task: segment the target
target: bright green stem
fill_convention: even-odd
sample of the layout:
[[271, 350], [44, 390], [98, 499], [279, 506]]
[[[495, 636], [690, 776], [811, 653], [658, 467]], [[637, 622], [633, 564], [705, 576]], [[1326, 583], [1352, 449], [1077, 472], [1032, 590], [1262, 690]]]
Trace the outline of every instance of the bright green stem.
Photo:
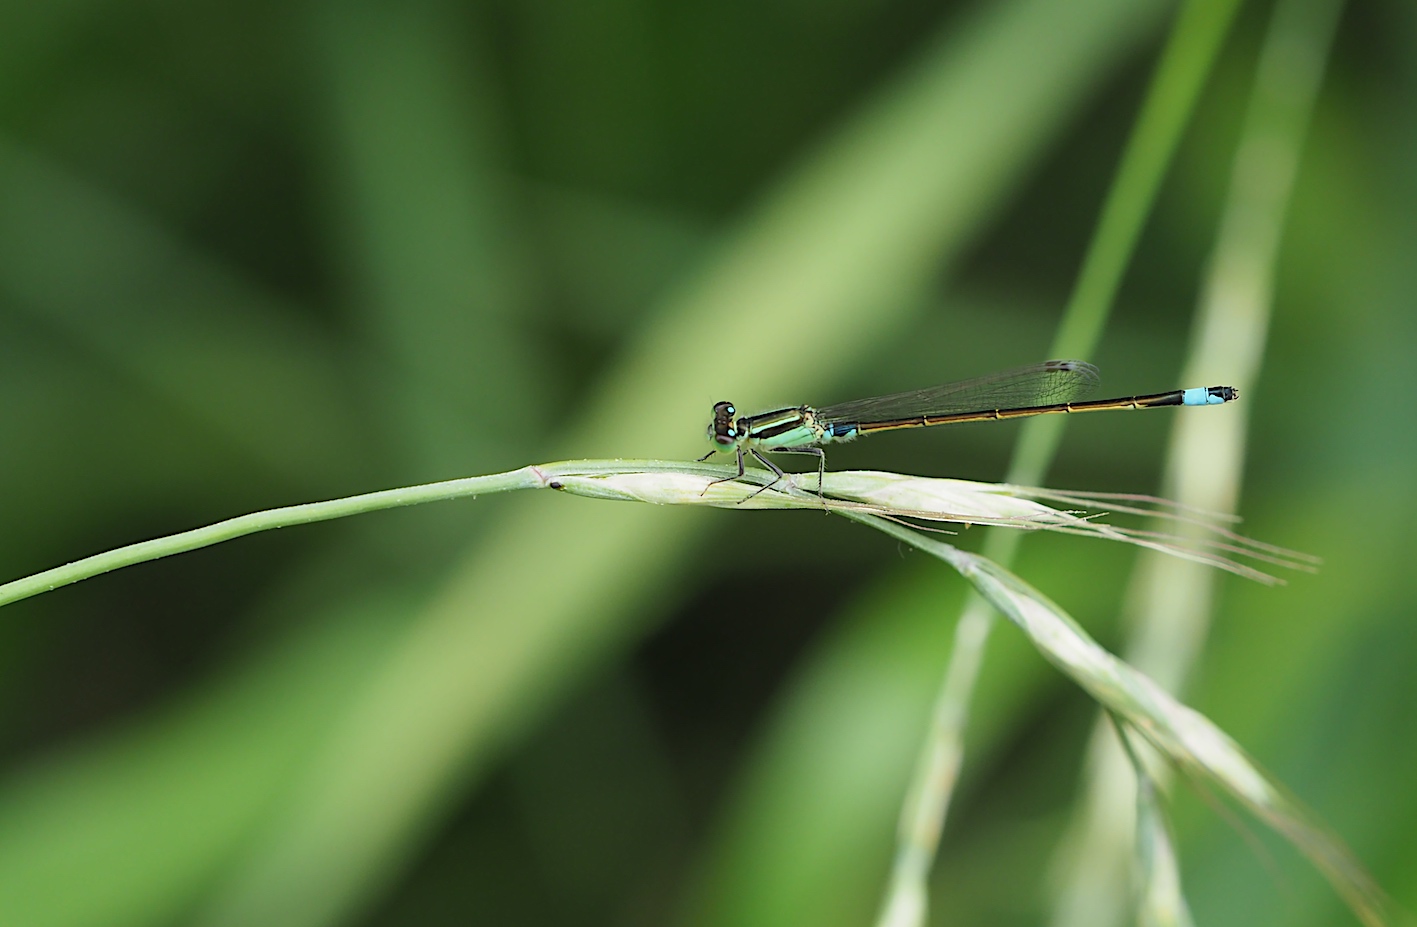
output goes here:
[[523, 489], [548, 488], [558, 476], [566, 477], [629, 472], [662, 471], [701, 471], [722, 475], [723, 467], [677, 461], [616, 460], [608, 461], [574, 461], [527, 467], [507, 472], [379, 491], [326, 501], [269, 509], [236, 517], [207, 526], [114, 549], [0, 585], [0, 607], [120, 568], [209, 546], [259, 532], [399, 507]]
[[385, 509], [514, 489], [533, 488], [544, 485], [536, 468], [528, 467], [504, 473], [380, 491], [337, 499], [265, 510], [236, 517], [195, 529], [114, 549], [0, 585], [0, 606], [5, 605], [107, 572], [140, 563], [194, 550], [262, 531], [328, 520]]

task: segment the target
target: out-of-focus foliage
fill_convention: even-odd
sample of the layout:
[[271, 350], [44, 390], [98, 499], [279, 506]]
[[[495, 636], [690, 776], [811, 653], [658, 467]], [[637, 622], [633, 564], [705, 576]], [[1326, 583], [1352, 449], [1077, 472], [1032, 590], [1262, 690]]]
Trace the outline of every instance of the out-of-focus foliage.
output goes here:
[[[574, 456], [698, 456], [709, 405], [728, 397], [745, 409], [853, 398], [1043, 359], [1171, 12], [1136, 0], [722, 4], [646, 0], [241, 4], [63, 0], [0, 7], [0, 580], [256, 508]], [[435, 506], [262, 536], [95, 579], [0, 612], [0, 923], [32, 925], [299, 924], [864, 924], [879, 904], [898, 809], [964, 590], [944, 569], [842, 520], [804, 513], [678, 511], [541, 496]], [[1253, 427], [1242, 505], [1246, 534], [1324, 557], [1322, 570], [1276, 590], [1227, 577], [1190, 701], [1223, 726], [1341, 833], [1400, 903], [1417, 908], [1416, 586], [1411, 566], [1417, 426], [1417, 11], [1399, 0], [1345, 10], [1284, 236], [1264, 379], [1244, 396]], [[1032, 924], [1046, 918], [1050, 856], [1070, 817], [1091, 706], [1006, 627], [996, 634], [974, 719], [965, 779], [935, 873], [937, 923]], [[1181, 360], [1269, 5], [1244, 6], [1172, 169], [1096, 361], [1118, 394], [1174, 387]], [[1184, 889], [1198, 924], [1329, 924], [1347, 917], [1323, 880], [1277, 839], [1249, 835], [1182, 788], [1174, 798]], [[1073, 421], [1050, 485], [1093, 491], [1154, 491], [1168, 412]], [[1017, 569], [1112, 645], [1132, 554], [1083, 539], [1029, 538]], [[831, 465], [998, 479], [1016, 427], [984, 424], [881, 437], [834, 451]]]

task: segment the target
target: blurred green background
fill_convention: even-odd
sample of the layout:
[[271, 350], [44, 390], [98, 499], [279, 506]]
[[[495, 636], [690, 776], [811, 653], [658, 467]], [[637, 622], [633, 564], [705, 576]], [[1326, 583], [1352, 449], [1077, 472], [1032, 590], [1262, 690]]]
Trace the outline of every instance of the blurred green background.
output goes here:
[[[1173, 11], [1161, 2], [689, 2], [269, 3], [62, 0], [0, 5], [0, 578], [260, 508], [579, 456], [697, 457], [711, 402], [729, 397], [746, 410], [856, 398], [1044, 359]], [[431, 506], [273, 533], [122, 571], [6, 608], [0, 622], [0, 923], [21, 925], [868, 924], [880, 900], [899, 806], [965, 589], [946, 569], [844, 520], [806, 514], [668, 510], [531, 494]], [[1219, 722], [1332, 825], [1405, 907], [1417, 908], [1417, 575], [1411, 568], [1417, 440], [1417, 8], [1402, 0], [1346, 8], [1306, 147], [1281, 255], [1263, 379], [1243, 397], [1253, 428], [1242, 503], [1247, 535], [1322, 556], [1323, 570], [1276, 589], [1225, 577], [1212, 637], [1186, 700]], [[933, 924], [1037, 924], [1048, 918], [1052, 855], [1073, 810], [1092, 705], [1004, 627], [993, 640], [962, 787], [935, 870]], [[1270, 4], [1242, 6], [1167, 179], [1098, 354], [1109, 395], [1175, 387], [1216, 226]], [[1286, 845], [1181, 787], [1175, 796], [1183, 875], [1199, 924], [1351, 923], [1332, 891]], [[1077, 538], [1030, 538], [1017, 569], [1112, 647], [1133, 551]], [[1156, 491], [1169, 414], [1075, 420], [1048, 485], [1092, 491]], [[999, 480], [1017, 427], [983, 424], [876, 438], [832, 453], [832, 465]]]

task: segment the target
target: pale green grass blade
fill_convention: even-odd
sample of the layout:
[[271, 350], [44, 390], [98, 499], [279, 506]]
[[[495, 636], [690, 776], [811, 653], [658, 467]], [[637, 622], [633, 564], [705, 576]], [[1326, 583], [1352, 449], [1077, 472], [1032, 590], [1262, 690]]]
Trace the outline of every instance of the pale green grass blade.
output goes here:
[[[1309, 120], [1342, 4], [1336, 0], [1285, 0], [1276, 6], [1258, 68], [1249, 111], [1232, 169], [1228, 199], [1197, 315], [1195, 336], [1183, 380], [1201, 382], [1222, 375], [1245, 395], [1254, 395], [1268, 330], [1279, 241]], [[1103, 719], [1091, 741], [1087, 791], [1070, 834], [1057, 851], [1055, 865], [1066, 874], [1058, 890], [1054, 927], [1101, 927], [1130, 921], [1125, 861], [1133, 854], [1133, 832], [1124, 809], [1127, 762]], [[1127, 660], [1174, 693], [1181, 691], [1208, 631], [1216, 578], [1208, 570], [1143, 554], [1133, 581], [1134, 633], [1127, 649]], [[1235, 513], [1248, 433], [1248, 409], [1237, 409], [1238, 415], [1176, 418], [1162, 487], [1166, 497], [1209, 512]]]
[[[1090, 356], [1098, 341], [1120, 283], [1166, 171], [1237, 8], [1239, 0], [1192, 0], [1182, 5], [1109, 192], [1050, 355], [1055, 357]], [[925, 919], [928, 876], [964, 756], [963, 741], [973, 691], [977, 684], [993, 619], [985, 602], [972, 598], [959, 622], [956, 640], [937, 701], [936, 719], [919, 758], [901, 828], [897, 857], [878, 923], [886, 927], [914, 927]], [[1063, 429], [1063, 417], [1042, 417], [1024, 423], [1010, 469], [1009, 482], [1027, 485], [1040, 483], [1059, 445]], [[984, 548], [990, 557], [1007, 566], [1018, 549], [1019, 535], [992, 533]]]
[[[1056, 357], [1091, 357], [1102, 334], [1123, 277], [1164, 178], [1240, 4], [1238, 0], [1187, 0], [1181, 7], [1106, 200], [1077, 281], [1049, 355]], [[1063, 419], [1043, 417], [1024, 424], [1008, 481], [1028, 485], [1041, 483], [1061, 439]]]

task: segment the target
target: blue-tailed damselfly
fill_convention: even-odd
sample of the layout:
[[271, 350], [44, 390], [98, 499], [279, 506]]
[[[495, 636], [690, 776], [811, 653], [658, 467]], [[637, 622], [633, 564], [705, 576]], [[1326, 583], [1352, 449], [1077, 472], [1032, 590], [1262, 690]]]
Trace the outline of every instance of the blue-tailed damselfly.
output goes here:
[[1000, 420], [1045, 414], [1162, 407], [1218, 405], [1238, 398], [1238, 391], [1228, 386], [1202, 387], [1102, 400], [1075, 401], [1100, 383], [1097, 367], [1079, 360], [1054, 360], [1022, 368], [928, 388], [816, 408], [804, 405], [739, 417], [732, 402], [717, 402], [707, 434], [714, 448], [701, 461], [719, 452], [736, 451], [739, 477], [744, 475], [744, 453], [749, 453], [775, 474], [774, 484], [785, 475], [763, 452], [804, 453], [818, 457], [819, 492], [825, 468], [824, 444], [850, 440], [879, 431], [983, 420]]

